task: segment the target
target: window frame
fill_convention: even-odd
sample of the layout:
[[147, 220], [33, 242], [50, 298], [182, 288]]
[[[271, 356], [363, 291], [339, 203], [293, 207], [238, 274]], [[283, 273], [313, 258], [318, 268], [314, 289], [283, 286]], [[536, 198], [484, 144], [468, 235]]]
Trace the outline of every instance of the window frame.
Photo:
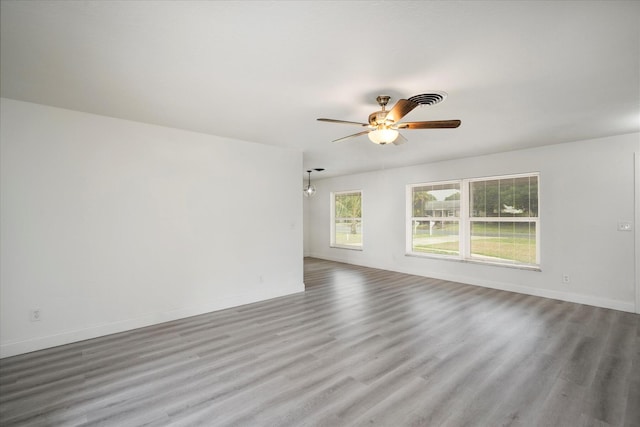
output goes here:
[[[419, 257], [451, 260], [488, 265], [492, 265], [530, 270], [541, 271], [540, 237], [541, 233], [541, 204], [540, 195], [541, 181], [539, 172], [500, 175], [483, 177], [467, 178], [455, 180], [424, 182], [406, 185], [406, 255]], [[413, 250], [413, 220], [423, 217], [413, 217], [413, 188], [434, 185], [451, 184], [460, 183], [460, 215], [458, 219], [459, 240], [458, 255], [424, 253]], [[470, 198], [471, 192], [471, 184], [475, 182], [521, 178], [530, 178], [537, 177], [537, 216], [531, 217], [473, 217], [470, 212], [471, 206]], [[473, 222], [510, 223], [518, 222], [525, 223], [535, 223], [536, 260], [535, 264], [531, 264], [514, 261], [489, 260], [471, 256], [471, 227]]]
[[[364, 195], [362, 190], [348, 190], [344, 191], [330, 192], [330, 247], [332, 248], [362, 251], [364, 247], [364, 223], [363, 219], [364, 215], [363, 202]], [[359, 220], [360, 224], [360, 229], [361, 241], [359, 245], [344, 245], [336, 243], [336, 220], [353, 220], [355, 219]], [[336, 217], [336, 196], [348, 194], [355, 194], [360, 193], [360, 217]]]
[[[461, 180], [448, 180], [446, 181], [441, 181], [425, 183], [411, 184], [407, 186], [407, 224], [406, 253], [410, 255], [423, 256], [449, 259], [453, 257], [458, 259], [461, 254], [460, 247], [461, 227], [462, 223], [461, 219], [463, 211], [462, 188]], [[432, 253], [418, 252], [413, 252], [413, 224], [414, 220], [429, 221], [433, 218], [439, 221], [458, 222], [458, 236], [459, 242], [458, 255], [452, 255]], [[444, 217], [413, 217], [413, 189], [417, 187], [445, 185], [450, 185], [452, 184], [458, 184], [460, 193], [460, 202], [459, 209], [460, 215], [451, 217], [450, 216]]]

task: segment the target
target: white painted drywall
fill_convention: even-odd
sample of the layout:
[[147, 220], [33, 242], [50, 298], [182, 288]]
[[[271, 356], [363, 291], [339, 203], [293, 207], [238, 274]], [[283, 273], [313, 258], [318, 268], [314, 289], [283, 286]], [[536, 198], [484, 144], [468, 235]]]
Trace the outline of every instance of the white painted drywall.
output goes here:
[[[302, 196], [300, 188], [301, 152], [224, 138], [71, 111], [41, 105], [1, 99], [1, 212], [0, 353], [2, 357], [270, 298], [303, 291], [303, 235]], [[29, 321], [29, 309], [41, 309], [42, 321]]]
[[[303, 234], [304, 248], [303, 246], [304, 253], [304, 257], [309, 256], [311, 249], [309, 246], [310, 244], [310, 239], [309, 235], [310, 231], [310, 218], [309, 207], [310, 203], [308, 198], [304, 197], [303, 206]], [[302, 194], [302, 185], [300, 191]]]
[[[617, 231], [618, 221], [634, 221], [634, 154], [640, 147], [640, 135], [636, 133], [444, 162], [317, 180], [317, 194], [308, 207], [309, 232], [306, 236], [310, 256], [467, 283], [629, 311], [634, 311], [634, 262], [634, 233]], [[541, 272], [405, 255], [405, 190], [407, 184], [424, 182], [540, 171]], [[363, 200], [364, 247], [362, 251], [329, 248], [329, 192], [360, 189], [367, 195]], [[562, 284], [562, 274], [570, 275], [571, 283]], [[394, 146], [381, 148], [393, 150]]]

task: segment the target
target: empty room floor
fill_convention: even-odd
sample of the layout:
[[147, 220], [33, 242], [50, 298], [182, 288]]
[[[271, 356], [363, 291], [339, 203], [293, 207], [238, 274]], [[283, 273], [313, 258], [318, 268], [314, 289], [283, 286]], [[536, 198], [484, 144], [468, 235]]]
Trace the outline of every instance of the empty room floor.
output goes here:
[[340, 426], [363, 425], [402, 426], [502, 426], [640, 426], [640, 315], [398, 273], [309, 258], [305, 260], [306, 292], [0, 360], [0, 424], [40, 426], [79, 425], [137, 426], [192, 425], [219, 426]]

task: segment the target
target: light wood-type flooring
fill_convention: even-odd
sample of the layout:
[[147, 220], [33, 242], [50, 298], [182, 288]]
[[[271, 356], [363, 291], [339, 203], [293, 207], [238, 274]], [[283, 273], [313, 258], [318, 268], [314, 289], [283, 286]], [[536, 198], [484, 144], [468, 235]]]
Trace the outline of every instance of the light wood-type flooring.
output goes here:
[[0, 360], [0, 425], [46, 426], [70, 425], [147, 426], [359, 426], [640, 426], [640, 315], [315, 259], [305, 259], [306, 292], [298, 294]]

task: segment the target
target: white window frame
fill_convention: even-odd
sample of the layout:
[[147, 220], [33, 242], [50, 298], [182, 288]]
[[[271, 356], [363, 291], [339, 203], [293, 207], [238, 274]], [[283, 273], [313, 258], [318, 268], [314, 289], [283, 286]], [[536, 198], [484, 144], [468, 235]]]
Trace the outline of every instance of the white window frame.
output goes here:
[[[364, 196], [362, 190], [350, 190], [346, 191], [330, 192], [330, 248], [348, 249], [351, 250], [362, 251], [364, 246], [364, 223], [363, 219], [364, 215], [364, 203], [363, 205]], [[336, 231], [335, 226], [336, 220], [354, 220], [356, 219], [360, 221], [360, 228], [361, 240], [360, 245], [342, 245], [336, 243]], [[360, 218], [344, 217], [335, 217], [335, 204], [336, 196], [347, 194], [353, 194], [358, 192], [360, 195], [360, 204], [361, 202], [360, 211], [361, 215]]]
[[[430, 253], [418, 252], [413, 252], [413, 221], [416, 220], [428, 221], [435, 217], [437, 221], [458, 222], [459, 228], [459, 240], [462, 236], [461, 230], [462, 224], [461, 218], [463, 214], [462, 185], [461, 180], [450, 180], [448, 181], [442, 181], [414, 184], [407, 185], [406, 201], [407, 199], [407, 228], [406, 253], [411, 255], [450, 259], [451, 258], [460, 258], [460, 255], [451, 255]], [[413, 217], [413, 188], [418, 187], [436, 185], [449, 185], [452, 184], [460, 184], [460, 216], [432, 217]], [[460, 250], [461, 242], [459, 242], [459, 254], [461, 254]]]
[[[540, 271], [540, 237], [541, 233], [540, 220], [541, 205], [540, 194], [540, 172], [531, 172], [530, 173], [514, 174], [444, 181], [426, 182], [406, 185], [406, 255], [411, 256], [456, 260], [465, 262], [485, 264]], [[417, 187], [446, 184], [460, 183], [460, 214], [458, 218], [459, 228], [459, 255], [433, 254], [413, 251], [413, 193], [413, 189]], [[472, 217], [470, 210], [470, 187], [472, 182], [476, 182], [507, 179], [529, 177], [537, 177], [538, 216], [534, 217]], [[518, 222], [535, 223], [536, 255], [536, 264], [527, 264], [508, 261], [486, 260], [471, 257], [471, 226], [472, 222]]]

